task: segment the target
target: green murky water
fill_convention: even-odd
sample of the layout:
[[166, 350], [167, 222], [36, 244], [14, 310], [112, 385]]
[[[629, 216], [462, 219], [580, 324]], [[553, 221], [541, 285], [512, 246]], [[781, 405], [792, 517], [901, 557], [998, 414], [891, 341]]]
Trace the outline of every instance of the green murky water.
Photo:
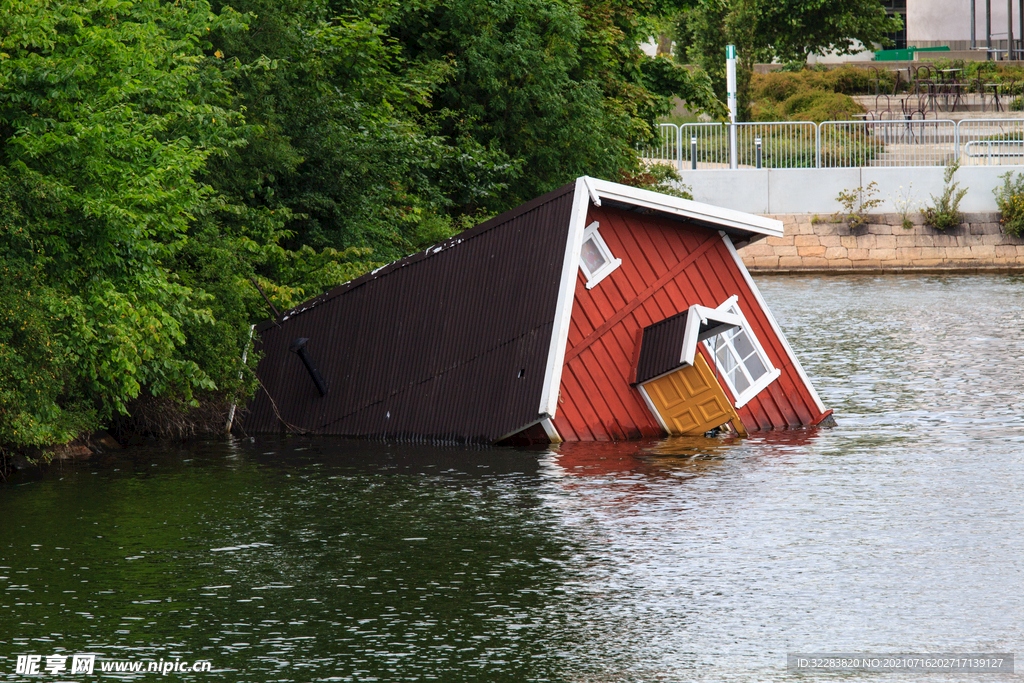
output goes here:
[[[163, 678], [191, 681], [747, 681], [879, 680], [880, 674], [798, 674], [786, 670], [787, 652], [1015, 652], [1024, 657], [1024, 279], [1010, 276], [762, 278], [759, 284], [827, 406], [835, 408], [839, 428], [770, 432], [736, 440], [676, 439], [648, 443], [568, 445], [554, 451], [444, 448], [297, 438], [201, 442], [182, 447], [137, 448], [15, 479], [0, 488], [0, 680], [142, 680], [159, 674], [100, 672], [102, 662], [210, 661], [212, 672], [170, 672]], [[98, 656], [93, 674], [18, 674], [17, 655], [69, 657], [82, 652]], [[901, 673], [897, 680], [977, 680], [977, 676]], [[982, 681], [1017, 680], [1019, 675], [987, 674]]]

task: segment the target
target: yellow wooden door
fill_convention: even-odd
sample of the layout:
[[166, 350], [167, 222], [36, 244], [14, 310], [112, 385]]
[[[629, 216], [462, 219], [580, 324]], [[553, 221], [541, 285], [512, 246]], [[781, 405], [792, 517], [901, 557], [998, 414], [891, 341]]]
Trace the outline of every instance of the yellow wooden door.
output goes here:
[[702, 354], [696, 353], [693, 366], [686, 366], [661, 378], [649, 382], [643, 385], [651, 401], [672, 435], [699, 435], [729, 422], [738, 433], [745, 434], [743, 426], [734, 408], [728, 399]]

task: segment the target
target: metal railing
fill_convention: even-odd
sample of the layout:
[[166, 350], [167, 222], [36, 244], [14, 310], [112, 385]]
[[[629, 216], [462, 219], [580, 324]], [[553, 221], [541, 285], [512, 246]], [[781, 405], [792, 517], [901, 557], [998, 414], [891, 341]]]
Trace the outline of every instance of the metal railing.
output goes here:
[[1024, 119], [965, 120], [958, 125], [958, 137], [961, 147], [961, 165], [1024, 165]]
[[[946, 120], [903, 120], [824, 122], [817, 125], [810, 122], [737, 123], [737, 155], [739, 168], [821, 168], [945, 166], [959, 159], [962, 165], [1024, 165], [1024, 119], [965, 119], [958, 122]], [[658, 145], [641, 150], [642, 157], [650, 162], [670, 163], [681, 170], [730, 168], [729, 125], [721, 123], [661, 124], [658, 130]]]
[[[775, 123], [749, 123], [737, 125], [738, 165], [759, 168], [807, 168], [815, 166], [814, 149], [816, 138], [815, 124], [808, 122], [779, 122]], [[679, 169], [728, 168], [730, 164], [729, 126], [718, 123], [688, 124], [680, 127], [678, 144], [683, 154], [677, 161]]]
[[944, 166], [957, 157], [956, 124], [951, 120], [904, 120], [891, 121], [825, 122], [819, 125], [818, 154], [818, 168], [866, 167]]

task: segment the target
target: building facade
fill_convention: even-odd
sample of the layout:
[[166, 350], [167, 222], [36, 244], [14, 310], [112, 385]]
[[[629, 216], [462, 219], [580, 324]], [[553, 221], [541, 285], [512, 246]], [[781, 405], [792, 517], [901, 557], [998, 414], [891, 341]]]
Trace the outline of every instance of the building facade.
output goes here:
[[[1005, 50], [1011, 33], [1016, 48], [1019, 49], [1022, 31], [1021, 22], [1021, 0], [889, 0], [893, 12], [905, 14], [906, 45], [921, 47], [948, 46], [954, 51], [991, 48], [995, 50]], [[1005, 58], [1005, 52], [996, 52], [1000, 59]], [[1012, 16], [1012, 23], [1007, 19]]]

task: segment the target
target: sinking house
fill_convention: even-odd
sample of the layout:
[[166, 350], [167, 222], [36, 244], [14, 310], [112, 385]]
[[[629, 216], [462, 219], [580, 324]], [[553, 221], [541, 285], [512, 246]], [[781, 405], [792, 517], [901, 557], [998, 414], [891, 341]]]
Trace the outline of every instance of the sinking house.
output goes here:
[[737, 253], [735, 245], [782, 233], [781, 222], [604, 181], [584, 177], [426, 250], [406, 257], [327, 292], [256, 328], [261, 358], [256, 372], [262, 384], [242, 425], [248, 433], [299, 430], [317, 434], [493, 443], [505, 440], [619, 440], [675, 434], [700, 434], [719, 427], [739, 432], [822, 423], [830, 418]]

